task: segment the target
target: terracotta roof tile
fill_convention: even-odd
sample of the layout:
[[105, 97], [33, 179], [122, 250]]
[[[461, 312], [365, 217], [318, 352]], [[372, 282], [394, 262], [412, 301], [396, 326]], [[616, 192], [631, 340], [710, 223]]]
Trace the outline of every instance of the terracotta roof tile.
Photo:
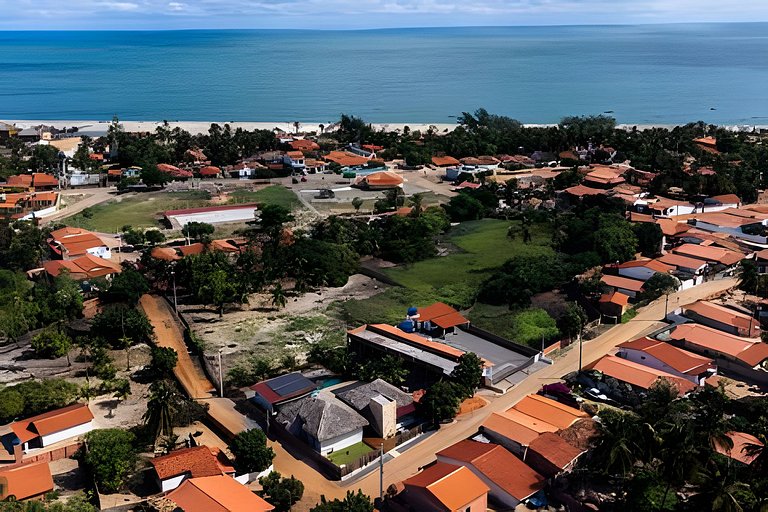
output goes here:
[[166, 455], [152, 459], [150, 462], [158, 476], [162, 480], [188, 473], [193, 478], [222, 475], [222, 471], [212, 451], [206, 446], [198, 446], [174, 451]]
[[599, 302], [602, 303], [609, 303], [618, 305], [623, 306], [627, 306], [629, 302], [630, 297], [618, 291], [613, 292], [601, 295]]
[[686, 393], [695, 388], [695, 385], [689, 380], [658, 370], [635, 363], [612, 355], [608, 355], [585, 367], [588, 369], [598, 371], [606, 375], [612, 377], [620, 381], [625, 382], [643, 389], [648, 389], [661, 378], [667, 379], [672, 385], [676, 386], [679, 392]]
[[571, 445], [558, 435], [558, 434], [547, 432], [541, 434], [529, 444], [528, 449], [536, 453], [553, 464], [561, 470], [565, 469], [568, 465], [581, 455], [584, 451]]
[[747, 448], [751, 445], [763, 446], [763, 443], [756, 437], [746, 433], [732, 431], [727, 434], [733, 442], [733, 446], [731, 450], [719, 443], [715, 443], [715, 450], [719, 453], [744, 464], [748, 465], [752, 463], [757, 456], [748, 454]]
[[457, 166], [461, 164], [459, 160], [453, 157], [449, 156], [434, 156], [430, 159], [434, 165], [440, 167], [446, 167]]
[[737, 329], [739, 333], [756, 336], [759, 336], [760, 332], [759, 322], [752, 319], [749, 315], [721, 305], [707, 301], [702, 300], [686, 305], [682, 308], [684, 312], [693, 312], [701, 317], [713, 320], [721, 324], [731, 326]]
[[500, 445], [488, 443], [482, 443], [470, 440], [463, 440], [437, 453], [438, 458], [443, 457], [471, 465], [481, 474], [509, 494], [522, 501], [543, 488], [545, 478]]
[[53, 490], [54, 486], [49, 466], [47, 462], [36, 462], [38, 463], [25, 464], [19, 465], [0, 471], [0, 481], [5, 480], [7, 487], [0, 496], [4, 499], [10, 496], [14, 496], [15, 500], [19, 501], [42, 495]]
[[641, 292], [645, 283], [642, 281], [619, 276], [605, 274], [601, 278], [601, 282], [610, 287], [628, 290], [636, 292]]
[[421, 488], [432, 494], [436, 500], [452, 511], [466, 506], [478, 498], [488, 493], [490, 489], [470, 470], [465, 467], [439, 462], [425, 469], [420, 473], [402, 482], [406, 486]]
[[51, 411], [29, 418], [12, 423], [10, 427], [19, 440], [23, 443], [41, 436], [47, 435], [90, 422], [94, 417], [86, 404], [74, 404], [67, 407]]
[[210, 476], [185, 480], [179, 487], [167, 494], [166, 498], [175, 503], [186, 512], [270, 512], [274, 507], [229, 476]]
[[677, 371], [681, 373], [692, 375], [698, 375], [705, 371], [709, 368], [713, 368], [713, 360], [673, 346], [667, 343], [645, 337], [617, 345], [622, 348], [640, 351], [650, 355]]
[[744, 254], [726, 249], [722, 248], [692, 244], [684, 244], [672, 250], [676, 254], [706, 261], [711, 261], [723, 264], [728, 266], [736, 264], [744, 258]]

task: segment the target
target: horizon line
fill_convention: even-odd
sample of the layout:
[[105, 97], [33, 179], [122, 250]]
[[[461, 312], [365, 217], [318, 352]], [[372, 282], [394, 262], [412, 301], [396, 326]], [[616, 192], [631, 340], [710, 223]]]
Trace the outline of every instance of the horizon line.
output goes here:
[[403, 30], [458, 29], [475, 29], [482, 28], [493, 29], [516, 28], [541, 28], [545, 27], [562, 28], [597, 27], [633, 27], [656, 26], [705, 25], [747, 25], [768, 24], [768, 19], [758, 21], [693, 21], [671, 22], [615, 23], [584, 23], [580, 24], [566, 23], [554, 23], [507, 25], [470, 25], [396, 26], [357, 28], [291, 28], [239, 27], [217, 28], [213, 27], [203, 28], [68, 28], [64, 29], [28, 28], [1, 28], [0, 33], [7, 32], [154, 32], [229, 31], [320, 32], [349, 32], [372, 31]]

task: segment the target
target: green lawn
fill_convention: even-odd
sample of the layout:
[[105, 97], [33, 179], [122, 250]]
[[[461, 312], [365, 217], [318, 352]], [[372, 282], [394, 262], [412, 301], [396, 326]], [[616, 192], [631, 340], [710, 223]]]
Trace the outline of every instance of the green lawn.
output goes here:
[[244, 189], [237, 189], [230, 194], [231, 199], [230, 203], [258, 202], [264, 204], [276, 204], [292, 210], [301, 206], [301, 202], [293, 191], [281, 185], [271, 185], [271, 186], [255, 191]]
[[374, 450], [373, 448], [363, 442], [359, 442], [359, 443], [352, 445], [341, 450], [335, 451], [327, 456], [328, 459], [336, 465], [339, 466], [343, 464], [347, 464], [355, 461], [362, 456]]
[[161, 227], [157, 219], [160, 212], [168, 210], [199, 207], [209, 205], [208, 195], [197, 192], [155, 192], [105, 203], [88, 208], [84, 211], [62, 220], [63, 224], [101, 232], [115, 232], [125, 225], [136, 227]]
[[458, 251], [443, 257], [432, 258], [410, 265], [391, 268], [384, 271], [389, 276], [406, 287], [416, 290], [435, 294], [435, 300], [445, 300], [454, 304], [469, 306], [473, 301], [473, 295], [482, 280], [506, 261], [516, 255], [527, 254], [543, 254], [552, 252], [550, 229], [542, 225], [532, 227], [531, 232], [533, 239], [529, 244], [524, 244], [520, 233], [513, 240], [507, 236], [508, 227], [519, 223], [493, 219], [486, 219], [478, 221], [466, 222], [451, 229], [446, 240], [458, 247]]

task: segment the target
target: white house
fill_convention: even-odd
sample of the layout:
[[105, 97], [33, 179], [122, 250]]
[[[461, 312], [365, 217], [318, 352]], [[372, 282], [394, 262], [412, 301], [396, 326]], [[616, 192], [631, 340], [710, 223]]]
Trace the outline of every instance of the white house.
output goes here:
[[[252, 480], [251, 475], [247, 474], [236, 476], [234, 466], [224, 453], [218, 448], [203, 446], [197, 446], [173, 451], [166, 455], [154, 458], [150, 462], [154, 471], [154, 480], [158, 488], [163, 492], [168, 492], [178, 487], [186, 479], [225, 475], [232, 477], [240, 483], [245, 484]], [[256, 478], [265, 475], [272, 471], [272, 465], [263, 472], [258, 474]]]
[[10, 425], [11, 432], [3, 437], [3, 444], [7, 447], [13, 447], [12, 454], [19, 447], [22, 452], [27, 452], [32, 449], [48, 447], [58, 442], [79, 437], [93, 430], [93, 415], [86, 404], [74, 404], [67, 407], [42, 414], [23, 420], [16, 421]]
[[703, 386], [706, 379], [717, 374], [717, 368], [712, 359], [689, 352], [664, 342], [645, 337], [620, 344], [617, 355], [621, 358], [683, 378], [692, 382], [698, 386]]
[[290, 433], [303, 440], [323, 456], [363, 441], [363, 428], [369, 424], [364, 418], [344, 403], [332, 396], [309, 397], [285, 404], [280, 410], [277, 416], [276, 421], [285, 426]]

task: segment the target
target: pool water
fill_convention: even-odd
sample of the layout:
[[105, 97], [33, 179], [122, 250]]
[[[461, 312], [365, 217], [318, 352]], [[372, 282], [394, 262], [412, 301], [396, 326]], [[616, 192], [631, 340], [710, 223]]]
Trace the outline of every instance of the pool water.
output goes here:
[[315, 381], [318, 386], [318, 389], [322, 389], [327, 388], [333, 386], [342, 382], [342, 379], [338, 378], [326, 378], [324, 379], [319, 379]]

